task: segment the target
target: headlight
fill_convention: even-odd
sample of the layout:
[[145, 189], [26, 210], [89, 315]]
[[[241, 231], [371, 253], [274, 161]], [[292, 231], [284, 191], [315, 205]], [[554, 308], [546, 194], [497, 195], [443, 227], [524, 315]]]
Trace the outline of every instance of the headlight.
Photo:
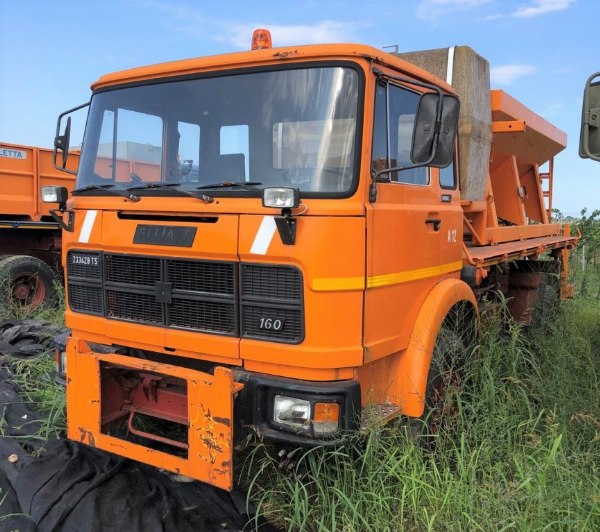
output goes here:
[[274, 395], [274, 402], [273, 417], [275, 422], [287, 426], [298, 429], [308, 429], [310, 425], [311, 406], [309, 401], [281, 395]]
[[284, 209], [285, 208], [289, 209], [298, 207], [299, 203], [299, 189], [295, 188], [275, 187], [268, 187], [263, 190], [263, 206], [268, 207]]
[[310, 398], [304, 399], [297, 398], [284, 395], [273, 395], [273, 423], [281, 425], [296, 432], [300, 432], [315, 436], [323, 436], [332, 435], [338, 432], [340, 427], [340, 403], [335, 401], [323, 402]]

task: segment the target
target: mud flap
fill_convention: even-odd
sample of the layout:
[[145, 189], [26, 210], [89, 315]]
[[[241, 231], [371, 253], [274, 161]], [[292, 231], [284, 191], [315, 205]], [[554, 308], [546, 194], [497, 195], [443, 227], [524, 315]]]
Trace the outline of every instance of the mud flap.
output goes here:
[[[67, 348], [67, 434], [69, 438], [107, 451], [196, 479], [230, 491], [233, 486], [233, 405], [234, 395], [243, 388], [243, 384], [234, 382], [232, 371], [224, 367], [216, 367], [213, 375], [199, 371], [116, 354], [104, 354], [93, 352], [84, 341], [70, 339]], [[185, 382], [187, 401], [187, 458], [128, 441], [103, 432], [101, 371], [105, 367], [114, 367], [171, 378], [175, 378]], [[123, 416], [129, 415], [128, 411], [123, 411]]]

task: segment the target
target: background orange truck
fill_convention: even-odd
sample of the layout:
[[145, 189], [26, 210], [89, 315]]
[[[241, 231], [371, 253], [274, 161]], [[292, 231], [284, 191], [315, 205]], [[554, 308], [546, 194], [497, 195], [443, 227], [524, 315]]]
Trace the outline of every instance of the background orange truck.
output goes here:
[[[20, 307], [33, 308], [52, 303], [55, 296], [55, 281], [60, 282], [56, 275], [60, 271], [61, 235], [60, 223], [51, 216], [50, 207], [42, 202], [40, 194], [41, 187], [47, 185], [61, 185], [71, 190], [76, 178], [55, 170], [52, 160], [53, 154], [52, 149], [47, 149], [0, 142], [0, 178], [2, 185], [0, 196], [0, 304]], [[78, 153], [71, 153], [69, 166], [77, 167]]]
[[[423, 430], [433, 430], [440, 421], [445, 390], [473, 343], [480, 303], [500, 292], [509, 297], [514, 318], [531, 324], [537, 307], [551, 304], [552, 287], [568, 298], [567, 252], [578, 240], [551, 219], [553, 159], [566, 145], [566, 135], [503, 91], [490, 91], [488, 62], [465, 46], [399, 56], [363, 45], [323, 45], [271, 48], [267, 31], [256, 32], [252, 51], [166, 63], [110, 74], [94, 82], [77, 181], [71, 200], [60, 187], [47, 187], [42, 194], [74, 222], [62, 238], [67, 297], [66, 322], [73, 331], [62, 357], [67, 373], [68, 436], [72, 439], [229, 489], [233, 482], [233, 450], [253, 435], [286, 444], [338, 443], [345, 432], [359, 429], [363, 412], [386, 417], [426, 418]], [[58, 134], [55, 145], [68, 150], [69, 133]]]

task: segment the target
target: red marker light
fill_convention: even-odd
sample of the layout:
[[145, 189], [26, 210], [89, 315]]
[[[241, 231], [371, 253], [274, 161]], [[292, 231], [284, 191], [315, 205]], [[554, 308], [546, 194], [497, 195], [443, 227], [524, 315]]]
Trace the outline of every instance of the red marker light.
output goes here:
[[263, 29], [257, 29], [253, 32], [251, 48], [253, 50], [272, 48], [272, 43], [271, 35], [269, 30]]

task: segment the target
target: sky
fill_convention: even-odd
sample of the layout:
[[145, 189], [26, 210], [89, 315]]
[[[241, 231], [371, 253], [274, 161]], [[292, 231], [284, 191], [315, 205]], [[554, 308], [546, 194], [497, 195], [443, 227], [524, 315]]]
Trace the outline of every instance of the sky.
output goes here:
[[600, 39], [596, 27], [600, 10], [599, 0], [300, 0], [292, 1], [164, 0], [20, 0], [0, 0], [0, 141], [46, 147], [52, 146], [58, 113], [90, 100], [90, 84], [103, 74], [122, 69], [173, 60], [249, 49], [253, 28], [270, 28], [275, 46], [336, 42], [355, 42], [378, 47], [397, 46], [400, 52], [467, 44], [491, 62], [492, 88], [503, 89], [568, 134], [568, 147], [556, 157], [553, 205], [567, 215], [578, 215], [583, 208], [600, 210], [600, 163], [578, 158], [578, 149], [583, 87], [588, 76], [600, 70]]

